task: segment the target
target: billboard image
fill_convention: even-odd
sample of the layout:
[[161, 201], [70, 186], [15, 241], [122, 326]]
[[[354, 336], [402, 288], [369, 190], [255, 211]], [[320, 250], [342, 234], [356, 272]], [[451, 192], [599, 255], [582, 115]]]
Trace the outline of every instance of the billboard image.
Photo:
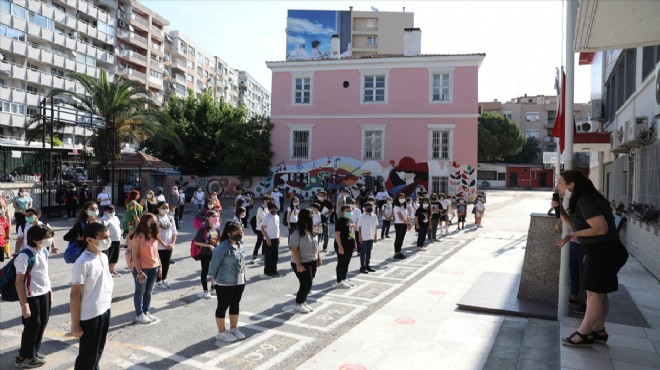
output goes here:
[[340, 52], [343, 56], [350, 55], [350, 39], [351, 19], [350, 12], [344, 11], [309, 10], [289, 10], [287, 20], [287, 34], [286, 61], [316, 60], [329, 58], [331, 53], [331, 42], [333, 34], [339, 35], [340, 41]]

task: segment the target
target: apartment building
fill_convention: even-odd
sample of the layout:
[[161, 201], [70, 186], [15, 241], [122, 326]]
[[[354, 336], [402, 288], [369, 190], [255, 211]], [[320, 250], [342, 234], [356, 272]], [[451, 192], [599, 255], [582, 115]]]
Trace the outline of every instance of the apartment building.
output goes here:
[[[51, 0], [46, 1], [18, 0], [0, 0], [0, 146], [30, 146], [24, 140], [25, 127], [31, 116], [37, 114], [40, 101], [53, 89], [57, 88], [80, 92], [84, 91], [66, 76], [73, 72], [83, 73], [93, 77], [99, 77], [102, 70], [106, 70], [112, 78], [115, 63], [116, 19], [118, 4], [114, 1]], [[56, 134], [62, 139], [65, 148], [83, 144], [91, 131], [83, 128], [67, 127]]]
[[251, 115], [270, 116], [270, 100], [271, 100], [269, 91], [262, 86], [246, 71], [239, 71], [239, 105], [245, 106]]
[[[287, 38], [286, 61], [311, 60], [353, 56], [397, 54], [404, 54], [404, 29], [414, 28], [414, 13], [398, 12], [358, 11], [351, 8], [347, 11], [321, 10], [289, 10], [287, 21]], [[338, 36], [338, 55], [333, 55], [332, 47], [333, 43], [332, 38], [333, 34]]]
[[146, 7], [136, 0], [120, 0], [117, 13], [117, 23], [118, 27], [117, 38], [117, 77], [138, 82], [144, 87], [151, 91], [153, 106], [162, 106], [164, 101], [164, 88], [163, 79], [165, 70], [164, 59], [164, 47], [165, 37], [164, 28], [170, 23], [166, 19]]
[[[557, 144], [552, 136], [552, 133], [557, 115], [557, 96], [547, 96], [543, 95], [529, 96], [526, 93], [524, 96], [515, 98], [503, 103], [496, 100], [492, 102], [479, 102], [480, 112], [491, 112], [504, 115], [506, 116], [519, 126], [525, 138], [534, 137], [538, 139], [541, 143], [541, 149], [545, 152], [557, 152]], [[575, 103], [575, 118], [578, 132], [596, 132], [599, 128], [598, 123], [591, 121], [591, 104]], [[543, 158], [538, 158], [539, 161]]]

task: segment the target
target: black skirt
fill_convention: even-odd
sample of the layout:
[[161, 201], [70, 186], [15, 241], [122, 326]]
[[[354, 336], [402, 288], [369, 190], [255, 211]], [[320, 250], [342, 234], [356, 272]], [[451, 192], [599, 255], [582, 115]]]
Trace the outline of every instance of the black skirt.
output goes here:
[[599, 243], [599, 246], [592, 246], [600, 249], [598, 253], [587, 253], [585, 258], [584, 271], [584, 289], [596, 293], [610, 293], [618, 290], [618, 279], [617, 275], [619, 271], [625, 264], [628, 258], [628, 253], [622, 243], [618, 240]]

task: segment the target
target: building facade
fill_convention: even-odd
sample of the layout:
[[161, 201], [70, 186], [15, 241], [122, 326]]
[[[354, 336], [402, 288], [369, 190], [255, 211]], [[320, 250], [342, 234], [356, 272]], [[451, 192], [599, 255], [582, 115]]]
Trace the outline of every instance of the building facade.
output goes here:
[[245, 71], [239, 71], [239, 104], [245, 107], [251, 115], [262, 116], [270, 116], [270, 92], [261, 85]]
[[271, 121], [274, 126], [270, 136], [274, 152], [274, 183], [308, 197], [323, 188], [329, 190], [363, 184], [370, 188], [384, 186], [392, 195], [401, 192], [414, 196], [416, 187], [422, 185], [433, 191], [471, 198], [476, 195], [478, 70], [485, 54], [472, 55], [396, 56], [289, 62], [267, 62], [272, 72], [272, 96]]
[[381, 54], [402, 54], [404, 51], [404, 41], [401, 30], [414, 27], [414, 13], [406, 12], [399, 12], [361, 11], [351, 10], [351, 17], [352, 22], [351, 33], [351, 41], [352, 55], [359, 56]]

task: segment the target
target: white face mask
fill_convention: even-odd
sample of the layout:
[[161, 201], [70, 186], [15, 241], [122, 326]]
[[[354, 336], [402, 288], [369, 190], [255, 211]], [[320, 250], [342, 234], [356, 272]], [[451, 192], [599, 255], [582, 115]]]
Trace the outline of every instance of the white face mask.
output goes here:
[[175, 211], [169, 211], [169, 213], [167, 213], [171, 216], [174, 216], [175, 215]]
[[153, 197], [152, 194], [147, 194], [147, 198], [150, 199]]
[[26, 194], [26, 192], [19, 192], [20, 197], [21, 196], [25, 196]]
[[99, 211], [97, 210], [87, 210], [86, 213], [89, 217], [97, 217], [99, 213]]
[[105, 214], [107, 218], [113, 218], [115, 214], [114, 212], [109, 212]]
[[160, 215], [164, 216], [168, 215], [169, 211], [169, 209], [160, 209], [159, 211]]
[[108, 250], [111, 245], [111, 239], [107, 238], [109, 239], [106, 239], [98, 240], [98, 248], [100, 251], [104, 251]]
[[428, 204], [424, 204], [422, 205], [423, 209], [427, 209], [428, 208]]

